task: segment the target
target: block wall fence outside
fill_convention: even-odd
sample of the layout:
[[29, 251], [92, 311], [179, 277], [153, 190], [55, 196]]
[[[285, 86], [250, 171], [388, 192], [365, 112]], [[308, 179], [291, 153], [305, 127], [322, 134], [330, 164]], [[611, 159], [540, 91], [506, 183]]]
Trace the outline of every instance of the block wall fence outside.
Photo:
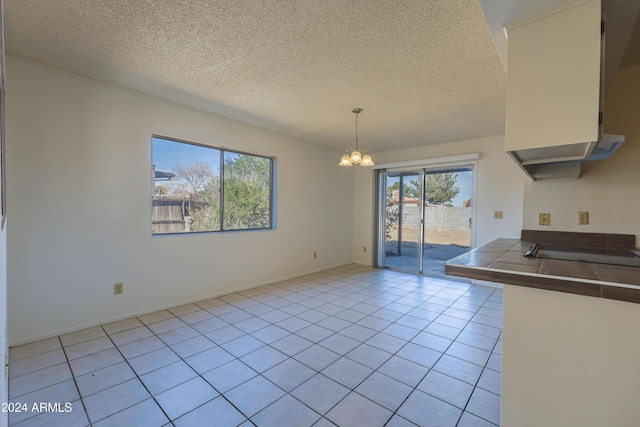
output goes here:
[[[480, 153], [474, 172], [475, 185], [473, 198], [476, 222], [472, 230], [472, 245], [479, 246], [498, 238], [519, 238], [522, 227], [523, 185], [524, 175], [514, 161], [504, 152], [504, 135], [493, 136], [449, 142], [438, 144], [429, 144], [426, 140], [424, 146], [378, 153], [374, 153], [374, 158], [377, 164], [404, 162], [415, 162], [421, 159], [434, 159], [442, 157], [463, 155], [471, 153]], [[373, 264], [372, 251], [364, 253], [361, 246], [373, 244], [375, 228], [373, 210], [374, 181], [373, 172], [367, 168], [357, 168], [355, 172], [354, 188], [353, 243], [353, 262], [369, 265]], [[504, 211], [504, 219], [495, 221], [493, 214], [495, 210]], [[468, 231], [468, 218], [464, 225]]]
[[[469, 220], [472, 214], [472, 207], [450, 207], [439, 205], [434, 206], [425, 206], [424, 213], [425, 229], [441, 231], [460, 230], [469, 230]], [[403, 225], [410, 227], [414, 224], [419, 224], [420, 214], [420, 206], [412, 205], [407, 204], [403, 208]]]

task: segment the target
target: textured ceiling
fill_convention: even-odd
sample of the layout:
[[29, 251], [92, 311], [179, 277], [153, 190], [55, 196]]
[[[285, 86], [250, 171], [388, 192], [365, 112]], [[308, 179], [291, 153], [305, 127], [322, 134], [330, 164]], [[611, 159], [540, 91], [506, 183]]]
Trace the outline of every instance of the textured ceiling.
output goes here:
[[506, 70], [507, 66], [507, 38], [503, 28], [510, 23], [519, 21], [536, 15], [542, 13], [547, 10], [561, 7], [567, 4], [576, 3], [576, 0], [539, 0], [535, 1], [527, 0], [478, 0], [483, 12], [490, 32], [493, 38], [500, 57], [503, 62]]
[[[504, 132], [506, 75], [506, 46], [502, 25], [576, 0], [260, 0], [4, 0], [6, 52], [75, 73], [172, 100], [273, 131], [342, 150], [354, 141], [354, 106], [365, 109], [359, 118], [360, 144], [373, 152], [500, 134]], [[603, 0], [616, 6], [618, 18], [634, 24], [640, 0]], [[609, 49], [607, 57], [622, 57], [626, 44], [617, 43], [619, 52]]]
[[351, 111], [355, 106], [365, 109], [359, 118], [360, 143], [372, 152], [498, 134], [504, 131], [506, 76], [478, 2], [471, 0], [324, 0], [264, 0], [260, 1], [238, 0], [4, 0], [6, 53], [171, 100], [274, 131], [342, 150], [353, 143], [355, 118]]

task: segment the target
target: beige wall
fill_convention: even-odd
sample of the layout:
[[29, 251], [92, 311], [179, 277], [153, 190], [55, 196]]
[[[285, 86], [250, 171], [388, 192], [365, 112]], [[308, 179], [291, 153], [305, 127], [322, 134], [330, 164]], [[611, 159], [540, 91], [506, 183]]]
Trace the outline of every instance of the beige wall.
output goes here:
[[[337, 167], [338, 152], [165, 101], [13, 57], [7, 57], [7, 108], [8, 192], [12, 221], [7, 237], [8, 255], [9, 343], [13, 345], [210, 296], [218, 295], [351, 262], [353, 172]], [[151, 237], [151, 137], [153, 133], [276, 157], [276, 230]], [[124, 295], [113, 296], [114, 282], [124, 282]]]
[[[605, 132], [625, 135], [626, 141], [609, 159], [583, 164], [583, 173], [580, 179], [564, 179], [534, 182], [526, 179], [524, 186], [524, 229], [575, 231], [580, 232], [602, 232], [635, 234], [640, 244], [640, 187], [638, 163], [640, 156], [640, 66], [618, 70], [606, 99], [604, 113], [604, 126]], [[537, 225], [537, 212], [549, 212], [551, 216], [551, 224], [547, 227]], [[577, 211], [589, 211], [590, 225], [577, 225]]]
[[[374, 154], [374, 160], [378, 164], [413, 161], [474, 153], [479, 153], [476, 172], [477, 190], [473, 201], [476, 205], [475, 245], [479, 246], [499, 237], [519, 238], [522, 222], [522, 188], [524, 176], [520, 169], [504, 152], [504, 136], [496, 136], [420, 147]], [[367, 168], [355, 168], [353, 255], [354, 262], [372, 266], [373, 256], [371, 249], [373, 240], [373, 171]], [[504, 220], [494, 219], [493, 214], [495, 210], [504, 212]], [[363, 253], [362, 247], [367, 245], [368, 251]]]

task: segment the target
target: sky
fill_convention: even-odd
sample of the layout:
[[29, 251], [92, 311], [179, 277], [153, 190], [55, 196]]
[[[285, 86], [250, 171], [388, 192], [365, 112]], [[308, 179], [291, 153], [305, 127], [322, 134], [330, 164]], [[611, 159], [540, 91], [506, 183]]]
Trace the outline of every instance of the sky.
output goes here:
[[[453, 207], [461, 207], [464, 201], [472, 198], [473, 194], [473, 176], [471, 171], [466, 171], [462, 172], [455, 172], [456, 178], [456, 185], [460, 190], [458, 194], [452, 201]], [[400, 179], [396, 177], [389, 177], [387, 181], [387, 186], [391, 185], [396, 182]]]
[[456, 184], [459, 187], [460, 191], [457, 196], [453, 199], [452, 204], [456, 207], [461, 207], [464, 200], [472, 199], [473, 193], [473, 179], [471, 170], [466, 172], [456, 172], [457, 177]]
[[209, 165], [216, 175], [219, 175], [220, 152], [216, 149], [153, 137], [152, 140], [152, 161], [157, 171], [168, 172], [172, 172], [174, 166], [178, 163], [185, 165], [196, 162], [201, 161]]
[[[219, 150], [208, 147], [173, 141], [155, 137], [152, 140], [152, 161], [157, 171], [172, 172], [174, 166], [178, 163], [185, 165], [199, 161], [209, 164], [215, 174], [219, 176], [219, 164], [220, 160], [219, 155]], [[473, 180], [471, 171], [464, 172], [456, 172], [457, 177], [456, 184], [460, 190], [458, 194], [452, 201], [453, 206], [457, 207], [461, 207], [464, 200], [472, 199]], [[398, 178], [388, 177], [388, 185], [392, 184], [398, 180]]]

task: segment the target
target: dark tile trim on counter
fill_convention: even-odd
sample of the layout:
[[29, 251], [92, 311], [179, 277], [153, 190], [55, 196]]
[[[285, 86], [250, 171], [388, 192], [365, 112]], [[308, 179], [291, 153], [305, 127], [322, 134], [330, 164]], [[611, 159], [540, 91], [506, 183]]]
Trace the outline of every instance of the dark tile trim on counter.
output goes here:
[[521, 230], [521, 240], [534, 242], [549, 245], [555, 245], [593, 249], [632, 250], [636, 248], [635, 234], [589, 233], [567, 232], [551, 231], [528, 230]]
[[604, 298], [635, 303], [640, 304], [640, 290], [628, 288], [611, 286], [602, 286], [602, 297]]
[[[532, 276], [516, 272], [515, 273], [491, 270], [482, 270], [456, 265], [449, 265], [445, 264], [445, 274], [464, 277], [473, 279], [489, 281], [540, 289], [597, 297], [602, 297], [602, 285], [591, 283], [578, 282], [574, 281], [551, 277]], [[637, 294], [640, 298], [640, 289]]]

